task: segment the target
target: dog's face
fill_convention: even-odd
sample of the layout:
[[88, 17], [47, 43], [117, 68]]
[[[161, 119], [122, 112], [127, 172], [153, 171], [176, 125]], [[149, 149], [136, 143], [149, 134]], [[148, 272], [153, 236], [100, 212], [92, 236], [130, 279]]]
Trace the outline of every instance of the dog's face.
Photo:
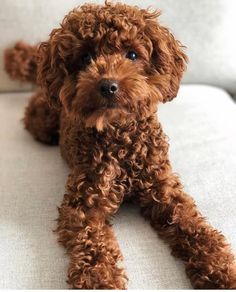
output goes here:
[[166, 28], [159, 25], [156, 18], [159, 14], [118, 3], [114, 4], [107, 3], [103, 6], [87, 4], [69, 13], [65, 18], [60, 28], [52, 31], [49, 41], [42, 43], [40, 49], [40, 57], [38, 79], [50, 103], [55, 106], [63, 106], [69, 116], [82, 120], [87, 127], [95, 127], [101, 131], [108, 123], [122, 122], [133, 117], [137, 119], [149, 116], [154, 113], [158, 102], [165, 102], [172, 99], [176, 96], [187, 58], [181, 49], [181, 45]]

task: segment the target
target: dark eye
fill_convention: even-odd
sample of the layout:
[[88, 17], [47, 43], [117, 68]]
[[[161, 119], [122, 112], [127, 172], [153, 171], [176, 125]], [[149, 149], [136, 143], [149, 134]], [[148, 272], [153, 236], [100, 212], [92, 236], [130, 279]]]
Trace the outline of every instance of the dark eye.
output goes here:
[[87, 53], [82, 56], [82, 60], [84, 65], [88, 65], [91, 64], [92, 60], [92, 55], [89, 53]]
[[126, 58], [131, 59], [129, 60], [135, 61], [138, 57], [137, 53], [133, 51], [128, 51], [126, 55]]

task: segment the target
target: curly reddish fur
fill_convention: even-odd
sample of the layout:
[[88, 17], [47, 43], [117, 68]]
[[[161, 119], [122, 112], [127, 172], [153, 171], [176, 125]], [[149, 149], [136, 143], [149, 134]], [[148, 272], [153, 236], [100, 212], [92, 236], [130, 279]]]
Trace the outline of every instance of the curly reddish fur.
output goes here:
[[18, 41], [13, 48], [9, 48], [5, 50], [4, 59], [4, 65], [5, 69], [11, 78], [15, 80], [34, 82], [36, 81], [37, 73], [36, 75], [37, 61], [37, 46], [31, 46], [21, 41]]
[[49, 107], [47, 102], [43, 96], [41, 91], [39, 91], [32, 96], [27, 107], [25, 111], [25, 115], [24, 120], [25, 128], [33, 134], [34, 138], [47, 144], [57, 145], [59, 140], [59, 120], [60, 112]]
[[[117, 211], [124, 200], [132, 199], [138, 202], [145, 217], [170, 246], [173, 254], [184, 261], [187, 274], [194, 288], [236, 288], [236, 266], [234, 257], [223, 235], [210, 226], [197, 209], [193, 199], [185, 193], [178, 177], [173, 173], [168, 156], [168, 142], [156, 115], [156, 108], [159, 103], [169, 101], [176, 96], [187, 59], [179, 43], [170, 32], [156, 21], [159, 12], [151, 12], [119, 3], [111, 4], [106, 2], [105, 5], [86, 4], [70, 12], [65, 18], [60, 28], [53, 30], [48, 41], [41, 44], [39, 51], [38, 80], [43, 90], [32, 98], [26, 111], [25, 120], [26, 128], [40, 141], [50, 143], [59, 132], [61, 154], [72, 168], [66, 186], [67, 190], [60, 208], [57, 229], [59, 241], [67, 250], [70, 260], [68, 275], [68, 282], [72, 288], [90, 288], [125, 289], [127, 284], [127, 278], [124, 271], [118, 264], [122, 257], [109, 220]], [[102, 78], [117, 80], [120, 89], [113, 99], [104, 98], [98, 89]], [[124, 57], [129, 50], [137, 52], [138, 58], [135, 62]], [[88, 51], [93, 58], [87, 66], [83, 61], [83, 57]]]

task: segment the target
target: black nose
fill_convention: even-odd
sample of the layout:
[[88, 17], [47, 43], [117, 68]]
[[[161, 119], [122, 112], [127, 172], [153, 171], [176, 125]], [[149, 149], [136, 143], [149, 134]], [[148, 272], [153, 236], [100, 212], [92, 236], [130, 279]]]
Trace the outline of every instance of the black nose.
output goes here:
[[118, 89], [118, 84], [116, 80], [106, 79], [102, 79], [100, 82], [100, 91], [103, 96], [108, 97], [113, 96], [117, 93], [119, 88]]

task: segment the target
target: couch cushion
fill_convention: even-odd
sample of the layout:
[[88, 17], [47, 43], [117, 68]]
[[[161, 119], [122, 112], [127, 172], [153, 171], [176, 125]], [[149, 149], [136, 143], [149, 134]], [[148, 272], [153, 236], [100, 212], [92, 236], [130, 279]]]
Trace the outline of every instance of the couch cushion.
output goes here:
[[[29, 94], [0, 94], [0, 201], [0, 288], [25, 289], [56, 289], [67, 288], [66, 280], [67, 260], [63, 249], [56, 243], [56, 236], [52, 231], [55, 227], [54, 220], [57, 216], [56, 206], [60, 205], [64, 192], [64, 186], [69, 170], [60, 156], [58, 148], [46, 146], [34, 141], [30, 135], [24, 130], [21, 120]], [[170, 138], [171, 150], [170, 156], [175, 169], [181, 176], [186, 191], [194, 197], [200, 209], [213, 225], [223, 232], [231, 242], [236, 253], [235, 213], [236, 165], [236, 145], [235, 136], [236, 110], [235, 105], [225, 91], [213, 87], [188, 85], [181, 88], [177, 99], [170, 103], [160, 106], [160, 118], [166, 131]], [[190, 288], [189, 282], [185, 275], [183, 263], [171, 256], [168, 246], [161, 241], [145, 220], [141, 217], [137, 206], [123, 205], [114, 220], [114, 226], [116, 234], [125, 258], [124, 265], [127, 269], [130, 280], [129, 288], [144, 289], [181, 289]]]
[[[206, 83], [216, 85], [224, 88], [232, 92], [236, 93], [236, 39], [232, 31], [233, 27], [236, 27], [236, 19], [235, 14], [236, 4], [236, 0], [216, 0], [212, 1], [200, 0], [183, 0], [179, 1], [173, 0], [135, 0], [126, 0], [126, 4], [136, 5], [146, 8], [150, 5], [155, 8], [159, 8], [164, 12], [160, 19], [163, 24], [171, 28], [171, 29], [187, 48], [186, 52], [189, 56], [190, 61], [184, 81], [188, 83]], [[1, 0], [0, 21], [0, 90], [5, 90], [28, 89], [28, 86], [24, 87], [16, 82], [11, 82], [3, 71], [3, 61], [2, 59], [3, 51], [7, 46], [11, 45], [17, 40], [22, 39], [28, 42], [33, 43], [45, 40], [53, 28], [57, 27], [66, 13], [71, 9], [85, 2], [81, 0], [42, 0], [38, 1], [26, 0], [17, 1], [13, 0]], [[104, 0], [97, 0], [92, 2], [104, 3]]]

